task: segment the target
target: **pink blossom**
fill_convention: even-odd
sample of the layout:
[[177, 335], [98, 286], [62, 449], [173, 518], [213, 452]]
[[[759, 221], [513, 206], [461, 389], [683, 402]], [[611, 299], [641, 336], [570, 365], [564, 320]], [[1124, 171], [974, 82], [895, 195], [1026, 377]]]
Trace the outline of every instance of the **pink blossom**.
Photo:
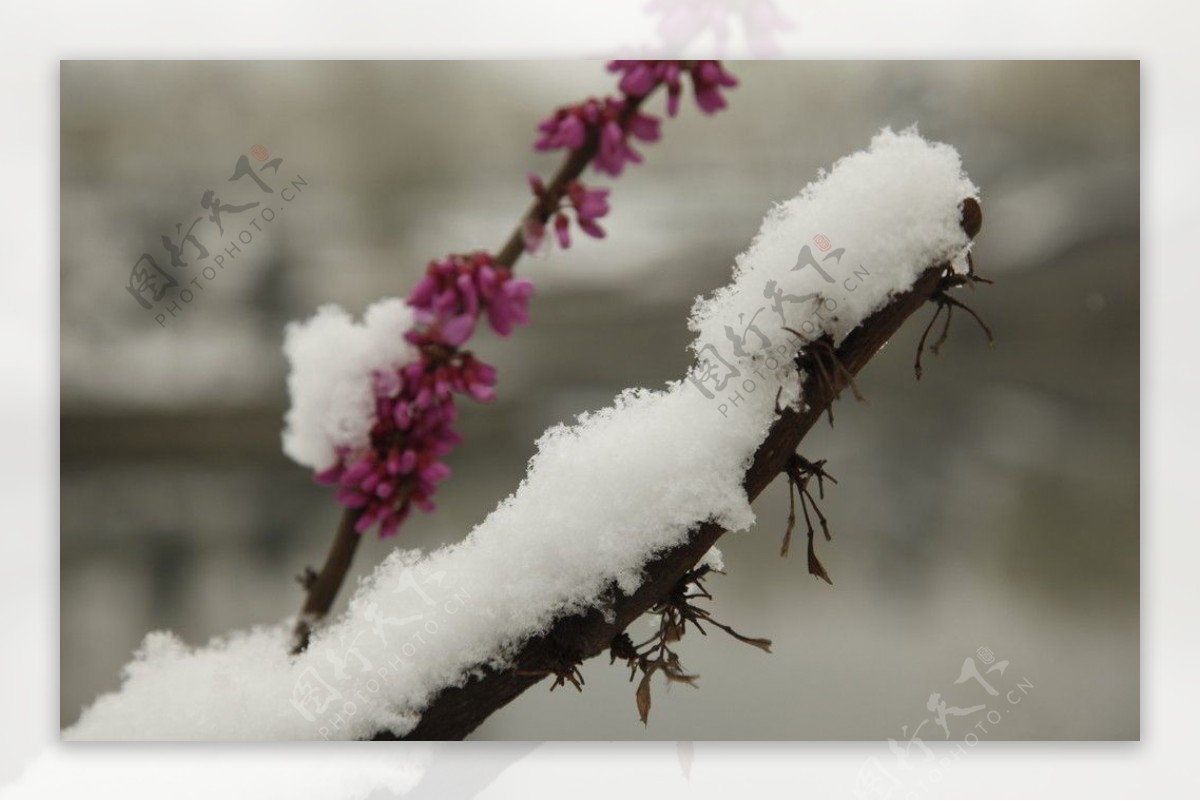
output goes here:
[[[344, 506], [358, 510], [355, 528], [361, 533], [379, 524], [381, 537], [392, 536], [407, 518], [414, 504], [425, 510], [431, 510], [437, 483], [449, 476], [449, 468], [440, 460], [461, 439], [452, 427], [458, 413], [448, 392], [430, 392], [428, 386], [443, 380], [437, 368], [424, 372], [431, 365], [419, 365], [416, 371], [399, 371], [405, 374], [395, 395], [390, 390], [396, 382], [377, 373], [376, 421], [370, 432], [370, 444], [362, 453], [353, 453], [344, 448], [340, 450], [337, 464], [315, 476], [319, 482], [337, 485], [335, 499]], [[406, 380], [413, 373], [422, 377], [417, 381]]]
[[[548, 190], [537, 176], [529, 175], [529, 182], [533, 192], [540, 202], [540, 208], [545, 215], [553, 217], [554, 232], [560, 246], [566, 249], [570, 244], [570, 221], [566, 211], [573, 210], [579, 227], [590, 236], [603, 239], [606, 231], [595, 221], [609, 213], [608, 189], [591, 189], [579, 181], [570, 181], [563, 190]], [[529, 251], [536, 251], [544, 240], [545, 223], [536, 215], [526, 221], [524, 231], [526, 247]]]
[[675, 116], [678, 110], [682, 87], [681, 75], [686, 72], [692, 80], [696, 102], [703, 112], [711, 114], [725, 107], [726, 103], [720, 89], [736, 87], [738, 81], [716, 60], [681, 61], [675, 60], [617, 60], [609, 63], [608, 67], [610, 71], [622, 73], [622, 78], [618, 88], [630, 98], [643, 98], [660, 85], [665, 85], [667, 93], [667, 108], [669, 116]]
[[738, 82], [734, 76], [723, 69], [720, 61], [709, 60], [707, 61], [697, 61], [691, 71], [696, 101], [700, 108], [706, 113], [712, 113], [725, 107], [727, 104], [721, 92], [721, 88], [731, 88], [737, 86]]
[[496, 264], [490, 254], [478, 252], [470, 255], [454, 255], [429, 264], [426, 274], [410, 294], [409, 304], [419, 311], [419, 318], [443, 343], [456, 347], [462, 344], [473, 332], [473, 320], [485, 313], [494, 330], [502, 336], [508, 336], [514, 325], [528, 322], [528, 302], [533, 290], [533, 284], [526, 279], [514, 277], [511, 270]]
[[560, 246], [564, 249], [570, 247], [569, 220], [567, 216], [560, 212], [555, 217], [554, 224], [555, 234]]
[[554, 116], [540, 123], [538, 127], [542, 134], [535, 143], [535, 149], [542, 151], [564, 148], [573, 150], [582, 146], [586, 142], [588, 124], [585, 120], [585, 110], [580, 107], [565, 107], [557, 110]]
[[750, 53], [753, 57], [760, 58], [778, 54], [780, 47], [776, 37], [780, 32], [793, 29], [795, 24], [777, 8], [777, 0], [741, 0], [735, 3], [728, 0], [652, 0], [644, 7], [650, 14], [660, 16], [657, 31], [662, 40], [662, 51], [675, 51], [683, 49], [697, 38], [707, 33], [713, 36], [716, 53], [725, 52], [733, 26], [740, 23]]
[[667, 108], [669, 116], [673, 116], [677, 113], [682, 84], [680, 79], [682, 62], [667, 60], [617, 60], [609, 63], [608, 70], [615, 72], [622, 72], [623, 76], [618, 87], [623, 93], [630, 97], [640, 98], [648, 95], [661, 84], [666, 84], [668, 96]]
[[336, 486], [336, 502], [357, 511], [355, 527], [361, 534], [378, 525], [381, 537], [393, 536], [414, 508], [433, 511], [437, 485], [452, 473], [442, 459], [462, 440], [454, 427], [458, 414], [454, 396], [460, 394], [485, 403], [495, 398], [496, 370], [461, 348], [473, 336], [478, 318], [486, 315], [492, 327], [501, 335], [508, 335], [516, 324], [528, 322], [528, 302], [534, 288], [529, 280], [514, 278], [510, 270], [495, 263], [489, 254], [481, 252], [454, 256], [430, 263], [425, 275], [413, 290], [408, 301], [418, 312], [416, 326], [405, 334], [405, 339], [417, 348], [420, 357], [414, 362], [374, 373], [375, 420], [365, 448], [339, 448], [335, 464], [313, 476], [318, 482]]
[[629, 143], [630, 136], [648, 142], [659, 139], [659, 119], [635, 110], [629, 111], [625, 99], [611, 98], [600, 100], [592, 98], [582, 103], [559, 108], [553, 115], [537, 126], [541, 133], [535, 143], [535, 150], [544, 151], [561, 148], [578, 149], [593, 137], [598, 148], [593, 163], [597, 170], [615, 176], [619, 175], [627, 162], [641, 163], [642, 157]]
[[337, 486], [335, 499], [344, 506], [359, 511], [355, 529], [361, 533], [379, 524], [382, 537], [393, 535], [410, 514], [413, 505], [425, 511], [433, 511], [436, 486], [452, 473], [442, 460], [462, 439], [453, 427], [458, 415], [453, 395], [462, 394], [483, 402], [494, 400], [495, 368], [462, 351], [456, 351], [445, 344], [445, 329], [435, 325], [425, 332], [410, 332], [410, 341], [416, 341], [422, 352], [420, 360], [392, 371], [376, 372], [373, 383], [376, 397], [376, 419], [369, 435], [369, 446], [358, 453], [342, 447], [335, 465], [315, 475], [318, 482]]
[[572, 181], [567, 186], [567, 195], [576, 214], [577, 223], [585, 233], [596, 238], [601, 238], [605, 237], [605, 231], [595, 222], [609, 212], [607, 197], [610, 191], [606, 189], [589, 189], [579, 181]]

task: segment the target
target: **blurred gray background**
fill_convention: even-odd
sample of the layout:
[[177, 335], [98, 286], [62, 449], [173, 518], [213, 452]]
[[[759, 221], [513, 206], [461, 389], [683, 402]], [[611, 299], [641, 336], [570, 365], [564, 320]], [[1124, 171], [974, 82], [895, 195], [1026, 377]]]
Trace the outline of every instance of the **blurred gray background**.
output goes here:
[[[600, 659], [585, 664], [586, 692], [535, 688], [485, 723], [476, 739], [882, 739], [946, 739], [926, 704], [932, 693], [959, 707], [991, 702], [973, 681], [956, 685], [964, 662], [984, 647], [1009, 666], [987, 676], [1000, 689], [1030, 683], [1019, 706], [1002, 703], [985, 739], [1130, 739], [1139, 737], [1138, 543], [1139, 69], [1137, 62], [733, 62], [740, 81], [725, 112], [707, 119], [690, 102], [619, 181], [589, 172], [590, 182], [614, 187], [607, 237], [519, 264], [538, 284], [532, 324], [505, 342], [485, 335], [476, 349], [501, 370], [500, 399], [490, 406], [463, 404], [461, 446], [435, 516], [417, 515], [394, 541], [365, 540], [354, 566], [360, 576], [397, 545], [429, 548], [460, 538], [518, 483], [539, 432], [634, 385], [659, 386], [688, 367], [686, 317], [694, 296], [721, 285], [772, 203], [791, 196], [840, 156], [865, 146], [879, 127], [919, 124], [925, 136], [955, 144], [982, 193], [985, 221], [976, 252], [979, 270], [997, 282], [968, 298], [997, 334], [993, 349], [964, 316], [920, 383], [913, 381], [912, 356], [931, 307], [910, 322], [859, 378], [870, 405], [842, 402], [834, 431], [820, 426], [802, 449], [840, 479], [825, 502], [835, 538], [819, 550], [836, 583], [832, 588], [806, 575], [802, 553], [778, 557], [788, 504], [781, 485], [757, 502], [758, 527], [722, 541], [728, 573], [710, 580], [716, 618], [776, 644], [769, 656], [715, 632], [680, 643], [685, 666], [702, 677], [697, 688], [656, 686], [649, 727], [639, 724], [627, 671]], [[340, 510], [278, 447], [287, 389], [280, 346], [284, 324], [333, 301], [358, 314], [377, 297], [405, 295], [429, 259], [454, 251], [497, 248], [529, 201], [526, 172], [550, 173], [560, 157], [532, 152], [534, 125], [556, 105], [613, 90], [602, 63], [63, 63], [61, 77], [61, 723], [73, 723], [84, 703], [119, 685], [119, 670], [149, 629], [171, 628], [190, 642], [294, 614], [302, 597], [293, 576], [322, 559]], [[130, 266], [146, 250], [168, 266], [159, 238], [199, 215], [202, 192], [215, 188], [226, 203], [258, 199], [250, 183], [225, 184], [236, 162], [257, 143], [281, 159], [276, 187], [300, 175], [307, 185], [165, 329], [125, 291]], [[959, 740], [980, 717], [949, 717], [950, 739]]]

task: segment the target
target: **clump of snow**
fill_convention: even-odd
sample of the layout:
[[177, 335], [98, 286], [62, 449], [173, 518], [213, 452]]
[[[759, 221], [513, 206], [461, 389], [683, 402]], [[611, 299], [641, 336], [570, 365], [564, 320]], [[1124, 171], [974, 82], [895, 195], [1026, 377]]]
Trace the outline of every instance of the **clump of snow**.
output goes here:
[[724, 564], [723, 555], [717, 546], [713, 545], [697, 563], [697, 567], [707, 567], [713, 571], [720, 572], [724, 571]]
[[830, 172], [807, 186], [798, 196], [771, 209], [749, 249], [736, 258], [733, 282], [695, 304], [689, 327], [697, 334], [693, 347], [699, 354], [712, 347], [729, 359], [732, 332], [744, 352], [753, 355], [790, 338], [784, 327], [798, 331], [808, 341], [829, 333], [837, 343], [871, 313], [885, 305], [891, 295], [908, 287], [926, 267], [954, 259], [970, 243], [959, 222], [962, 200], [978, 196], [978, 190], [963, 172], [960, 157], [952, 146], [927, 142], [912, 128], [899, 133], [886, 129], [874, 137], [869, 148], [838, 160]]
[[283, 443], [284, 453], [301, 465], [320, 471], [334, 464], [339, 446], [357, 450], [367, 447], [375, 412], [372, 376], [374, 372], [388, 373], [416, 359], [416, 349], [403, 338], [414, 323], [414, 312], [405, 301], [393, 298], [379, 301], [368, 308], [361, 323], [356, 323], [347, 312], [335, 305], [322, 306], [308, 321], [288, 324], [285, 334], [284, 352], [291, 365], [288, 381], [291, 404], [286, 416]]
[[[287, 625], [223, 639], [191, 650], [167, 635], [153, 634], [126, 672], [122, 690], [99, 699], [65, 735], [77, 739], [203, 739], [364, 738], [384, 728], [402, 735], [416, 725], [429, 701], [445, 687], [460, 685], [483, 665], [503, 666], [529, 637], [547, 630], [558, 617], [597, 605], [608, 588], [636, 589], [649, 558], [682, 542], [697, 522], [713, 521], [730, 530], [747, 529], [755, 519], [742, 485], [745, 470], [774, 419], [777, 392], [787, 404], [798, 400], [799, 377], [774, 338], [766, 344], [731, 338], [756, 313], [764, 334], [808, 327], [841, 337], [891, 296], [906, 289], [925, 267], [954, 258], [969, 244], [958, 225], [959, 203], [975, 193], [951, 147], [926, 143], [915, 132], [884, 131], [866, 151], [839, 161], [831, 173], [770, 213], [749, 250], [738, 258], [733, 284], [695, 306], [696, 352], [718, 353], [739, 378], [718, 395], [694, 374], [659, 391], [627, 390], [609, 407], [546, 431], [519, 487], [461, 542], [424, 555], [415, 551], [394, 551], [356, 591], [343, 618], [316, 633], [303, 655], [287, 657]], [[310, 363], [361, 378], [384, 346], [364, 344], [345, 316], [334, 310], [289, 333], [289, 354], [297, 364]], [[292, 397], [309, 402], [293, 410], [290, 453], [318, 465], [359, 407], [337, 395], [315, 394], [303, 376]], [[803, 245], [814, 243], [817, 260], [844, 247], [840, 265], [827, 263], [836, 287], [809, 266], [794, 269]], [[789, 302], [773, 327], [770, 282], [786, 296], [817, 292], [823, 303]], [[389, 306], [369, 318], [399, 327], [403, 311]], [[836, 300], [836, 319], [822, 319], [826, 296]]]
[[[296, 728], [285, 699], [290, 691], [289, 638], [282, 626], [236, 633], [215, 639], [203, 648], [191, 648], [168, 632], [150, 632], [123, 672], [123, 691], [100, 697], [73, 733], [80, 739], [167, 740], [224, 739], [295, 739]], [[247, 711], [247, 717], [234, 714], [239, 708]], [[120, 726], [114, 726], [114, 718], [120, 718]]]
[[442, 688], [459, 683], [481, 664], [501, 665], [529, 636], [547, 630], [560, 615], [589, 608], [608, 586], [633, 591], [641, 581], [643, 565], [652, 554], [680, 543], [696, 521], [712, 520], [734, 531], [750, 527], [755, 519], [741, 484], [746, 465], [773, 418], [774, 391], [761, 393], [735, 420], [724, 420], [690, 384], [675, 383], [663, 391], [632, 390], [622, 394], [610, 408], [581, 416], [574, 426], [556, 426], [543, 434], [522, 485], [461, 542], [426, 555], [413, 551], [394, 551], [355, 594], [343, 619], [317, 633], [304, 654], [287, 656], [286, 626], [223, 640], [192, 650], [168, 635], [154, 633], [126, 671], [122, 690], [99, 700], [66, 735], [80, 739], [219, 739], [364, 738], [383, 728], [403, 733], [416, 724], [425, 705]]

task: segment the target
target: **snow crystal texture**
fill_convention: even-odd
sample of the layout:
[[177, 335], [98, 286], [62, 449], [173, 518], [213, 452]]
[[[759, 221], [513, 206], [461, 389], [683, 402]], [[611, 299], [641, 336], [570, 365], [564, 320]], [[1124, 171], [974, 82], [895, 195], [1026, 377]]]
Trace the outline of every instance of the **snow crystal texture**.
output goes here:
[[416, 359], [416, 349], [403, 338], [413, 323], [413, 311], [405, 301], [393, 298], [380, 301], [368, 308], [361, 324], [354, 322], [347, 312], [335, 305], [324, 306], [308, 321], [288, 325], [285, 334], [284, 352], [291, 365], [288, 382], [291, 405], [285, 419], [283, 446], [284, 453], [301, 465], [319, 471], [334, 465], [339, 445], [356, 451], [367, 446], [375, 408], [372, 374], [376, 372], [388, 373]]
[[[750, 248], [737, 259], [733, 283], [697, 303], [691, 321], [698, 356], [719, 354], [729, 369], [759, 368], [755, 390], [733, 405], [692, 374], [660, 391], [628, 390], [607, 408], [546, 431], [518, 489], [460, 542], [429, 553], [394, 551], [356, 591], [343, 618], [317, 632], [305, 654], [288, 656], [288, 624], [227, 637], [190, 649], [170, 634], [152, 633], [125, 672], [122, 689], [98, 699], [64, 735], [73, 739], [363, 739], [382, 729], [409, 732], [438, 691], [464, 682], [480, 665], [503, 665], [528, 637], [544, 631], [561, 615], [591, 607], [607, 587], [635, 588], [650, 557], [683, 541], [695, 522], [711, 520], [731, 530], [747, 529], [755, 519], [741, 484], [745, 469], [774, 418], [776, 390], [800, 383], [787, 358], [776, 359], [777, 369], [761, 372], [764, 350], [785, 339], [783, 328], [842, 336], [933, 264], [960, 260], [969, 243], [958, 223], [962, 199], [977, 196], [951, 147], [925, 142], [915, 131], [883, 131], [866, 150], [843, 159], [825, 176], [770, 212]], [[295, 366], [285, 448], [299, 462], [318, 469], [332, 461], [334, 444], [362, 435], [370, 370], [390, 360], [411, 358], [400, 336], [411, 320], [399, 301], [386, 301], [369, 311], [361, 327], [333, 307], [288, 332], [286, 349]], [[741, 335], [752, 318], [763, 334]]]
[[[958, 152], [948, 145], [928, 143], [912, 129], [899, 133], [886, 129], [874, 138], [869, 149], [840, 159], [829, 174], [806, 187], [798, 196], [771, 209], [749, 249], [736, 258], [733, 283], [696, 303], [690, 323], [698, 353], [708, 345], [720, 351], [731, 347], [726, 325], [740, 336], [751, 319], [770, 343], [788, 339], [785, 325], [810, 340], [829, 333], [836, 343], [873, 312], [885, 305], [891, 295], [909, 287], [924, 269], [960, 255], [969, 242], [959, 223], [962, 200], [978, 197], [978, 190], [963, 173]], [[751, 354], [762, 348], [763, 338], [753, 331], [742, 348]], [[781, 297], [782, 316], [775, 308], [774, 297]]]

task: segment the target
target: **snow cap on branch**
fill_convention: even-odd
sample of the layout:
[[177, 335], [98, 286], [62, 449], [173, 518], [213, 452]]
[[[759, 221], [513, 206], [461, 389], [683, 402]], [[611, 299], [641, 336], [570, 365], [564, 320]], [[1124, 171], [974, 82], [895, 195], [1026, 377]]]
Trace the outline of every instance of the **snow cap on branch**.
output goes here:
[[[529, 638], [545, 632], [562, 616], [598, 606], [613, 586], [629, 593], [642, 583], [644, 567], [656, 555], [685, 541], [695, 524], [710, 520], [732, 531], [749, 527], [755, 519], [743, 486], [745, 471], [775, 418], [776, 391], [783, 387], [782, 403], [795, 403], [800, 382], [790, 358], [777, 358], [776, 365], [718, 396], [689, 381], [674, 382], [661, 391], [627, 390], [609, 407], [547, 430], [520, 486], [461, 542], [427, 554], [397, 550], [359, 587], [342, 619], [314, 633], [307, 650], [294, 658], [286, 655], [286, 628], [223, 639], [193, 650], [164, 635], [153, 635], [125, 673], [122, 690], [99, 699], [65, 735], [74, 739], [176, 739], [363, 738], [385, 729], [400, 735], [412, 730], [431, 701], [447, 687], [461, 686], [484, 665], [504, 667]], [[767, 349], [755, 334], [743, 336], [749, 318], [773, 338], [786, 327], [830, 334], [839, 339], [932, 266], [959, 258], [969, 243], [958, 222], [961, 201], [976, 194], [951, 147], [927, 143], [914, 132], [882, 132], [867, 151], [842, 159], [829, 174], [769, 213], [750, 249], [738, 257], [733, 283], [697, 304], [691, 321], [698, 353], [717, 351], [736, 367]], [[354, 325], [334, 308], [289, 333], [289, 353], [327, 353], [331, 370], [368, 371], [384, 353], [362, 343]], [[316, 420], [345, 421], [359, 406], [320, 396], [302, 408]], [[408, 312], [388, 304], [365, 321], [365, 330], [405, 328]], [[332, 456], [327, 441], [292, 443], [289, 450], [315, 462]], [[788, 299], [814, 293], [821, 302]], [[386, 352], [387, 358], [404, 358], [406, 351]], [[302, 375], [292, 393], [307, 389]]]
[[288, 386], [291, 401], [283, 434], [283, 451], [294, 461], [319, 472], [336, 463], [339, 448], [358, 450], [366, 448], [375, 413], [374, 373], [392, 371], [417, 359], [417, 349], [404, 338], [415, 322], [413, 309], [403, 300], [392, 298], [377, 302], [368, 308], [361, 323], [356, 323], [346, 311], [335, 305], [322, 306], [310, 320], [288, 324], [285, 334], [284, 351], [290, 363]]
[[708, 348], [731, 358], [744, 352], [753, 355], [790, 338], [784, 327], [800, 332], [807, 342], [829, 333], [836, 344], [870, 314], [886, 304], [890, 296], [909, 287], [925, 268], [959, 255], [970, 243], [959, 222], [962, 200], [978, 196], [978, 190], [963, 172], [960, 158], [953, 146], [925, 141], [913, 127], [897, 133], [887, 128], [874, 137], [869, 148], [838, 160], [832, 170], [804, 188], [797, 197], [777, 205], [768, 214], [750, 247], [736, 258], [733, 282], [695, 304], [689, 326], [697, 335], [693, 346], [698, 355]]

